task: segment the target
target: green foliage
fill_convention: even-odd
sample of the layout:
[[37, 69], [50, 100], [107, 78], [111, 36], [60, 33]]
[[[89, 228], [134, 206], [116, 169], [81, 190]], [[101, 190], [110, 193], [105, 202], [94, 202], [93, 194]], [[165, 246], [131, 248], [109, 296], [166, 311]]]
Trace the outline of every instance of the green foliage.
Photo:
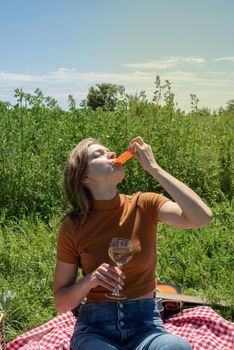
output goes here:
[[11, 303], [14, 296], [14, 293], [10, 290], [9, 290], [4, 294], [0, 289], [0, 311], [7, 312], [7, 311], [9, 308]]
[[[70, 110], [66, 112], [57, 107], [55, 103], [36, 90], [35, 95], [29, 96], [21, 91], [17, 91], [18, 103], [13, 106], [1, 103], [0, 108], [0, 141], [2, 145], [0, 155], [0, 174], [1, 208], [5, 208], [9, 216], [19, 217], [29, 213], [38, 213], [45, 219], [56, 213], [66, 209], [62, 192], [61, 179], [62, 170], [69, 151], [83, 138], [92, 136], [99, 139], [118, 154], [126, 149], [131, 138], [140, 135], [151, 144], [160, 165], [181, 180], [187, 183], [210, 204], [227, 200], [231, 202], [233, 194], [233, 150], [232, 119], [226, 110], [215, 113], [205, 113], [195, 109], [189, 115], [174, 109], [171, 97], [165, 107], [157, 103], [149, 103], [143, 94], [134, 98], [126, 95], [125, 100], [119, 101], [116, 112], [75, 108], [74, 99], [70, 96]], [[128, 193], [138, 190], [156, 190], [163, 191], [157, 183], [142, 170], [136, 160], [132, 159], [126, 166], [126, 178], [120, 189]], [[168, 89], [165, 99], [170, 94]], [[48, 107], [48, 100], [53, 104]]]
[[54, 306], [52, 290], [52, 284], [55, 261], [55, 251], [56, 227], [52, 219], [48, 225], [35, 216], [24, 218], [20, 220], [8, 220], [3, 216], [1, 216], [0, 233], [0, 284], [2, 289], [1, 294], [0, 303], [5, 315], [5, 323], [7, 339], [12, 339], [23, 332], [45, 322], [57, 314]]
[[[23, 332], [47, 321], [56, 315], [52, 293], [52, 288], [55, 258], [55, 244], [59, 218], [69, 208], [64, 199], [62, 187], [62, 170], [69, 152], [82, 138], [91, 137], [99, 139], [102, 143], [119, 154], [126, 149], [130, 140], [138, 134], [151, 144], [158, 163], [166, 170], [180, 180], [186, 183], [203, 198], [212, 209], [214, 214], [214, 219], [210, 225], [203, 229], [195, 230], [177, 230], [163, 225], [159, 227], [158, 246], [159, 253], [158, 272], [161, 281], [178, 284], [185, 293], [206, 295], [215, 299], [224, 299], [229, 304], [233, 304], [233, 258], [232, 219], [231, 215], [233, 192], [233, 116], [232, 103], [216, 112], [211, 112], [207, 109], [199, 109], [198, 100], [194, 94], [191, 95], [191, 112], [185, 113], [176, 106], [169, 81], [163, 82], [156, 76], [154, 101], [148, 101], [143, 90], [139, 95], [131, 96], [121, 92], [121, 97], [115, 103], [115, 109], [109, 104], [93, 110], [84, 103], [82, 109], [77, 109], [73, 95], [68, 97], [69, 111], [62, 110], [54, 99], [47, 97], [38, 89], [32, 94], [27, 94], [18, 89], [14, 92], [17, 102], [14, 106], [7, 102], [0, 102], [0, 207], [1, 211], [0, 220], [0, 306], [5, 311], [7, 339], [12, 339]], [[126, 176], [119, 190], [130, 194], [137, 191], [154, 191], [164, 193], [160, 185], [151, 177], [143, 171], [134, 158], [125, 164]]]
[[231, 100], [230, 99], [227, 103], [227, 111], [232, 114], [233, 117], [234, 111], [234, 99]]
[[183, 291], [194, 294], [210, 296], [212, 290], [212, 298], [227, 299], [229, 303], [234, 296], [233, 292], [233, 288], [234, 276], [233, 272], [234, 256], [234, 243], [231, 233], [233, 229], [233, 217], [231, 208], [217, 206], [212, 209], [214, 217], [212, 222], [205, 228], [193, 230], [176, 230], [170, 227], [163, 225], [160, 226], [158, 240], [158, 252], [159, 256], [158, 275], [159, 279], [165, 281], [169, 280], [179, 286], [183, 286]]
[[103, 83], [101, 84], [96, 84], [96, 87], [90, 87], [87, 97], [87, 102], [86, 100], [87, 107], [89, 107], [93, 110], [100, 108], [106, 111], [114, 111], [116, 107], [118, 100], [123, 93], [125, 89], [121, 86], [114, 84], [107, 83]]
[[234, 313], [234, 294], [233, 290], [234, 278], [234, 270], [233, 272], [234, 260], [233, 219], [233, 208], [223, 205], [217, 205], [213, 208], [213, 221], [205, 228], [194, 230], [176, 230], [170, 227], [163, 225], [159, 226], [158, 243], [158, 261], [157, 276], [159, 280], [182, 287], [183, 294], [206, 296], [213, 306], [220, 314], [220, 308], [216, 305], [219, 301], [224, 300], [228, 308], [221, 310], [221, 314], [223, 317], [233, 321]]

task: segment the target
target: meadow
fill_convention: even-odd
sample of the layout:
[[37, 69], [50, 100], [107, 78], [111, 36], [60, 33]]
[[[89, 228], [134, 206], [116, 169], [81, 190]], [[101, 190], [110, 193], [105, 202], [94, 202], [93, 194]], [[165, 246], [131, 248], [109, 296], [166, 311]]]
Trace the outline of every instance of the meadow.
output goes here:
[[[169, 85], [166, 90], [160, 91], [162, 98], [159, 102], [159, 89], [155, 93], [154, 101], [148, 101], [143, 92], [138, 96], [132, 97], [125, 95], [119, 100], [114, 111], [94, 110], [87, 108], [77, 108], [71, 98], [68, 111], [60, 108], [55, 100], [45, 96], [39, 89], [30, 95], [17, 90], [16, 95], [17, 102], [13, 105], [6, 102], [0, 102], [0, 194], [0, 306], [5, 312], [6, 333], [8, 341], [28, 330], [49, 320], [58, 313], [54, 305], [52, 291], [55, 256], [56, 239], [59, 228], [59, 220], [69, 208], [63, 194], [62, 183], [62, 172], [69, 151], [84, 137], [93, 137], [99, 139], [102, 143], [119, 154], [126, 149], [130, 140], [138, 134], [151, 145], [158, 163], [171, 174], [188, 185], [203, 198], [213, 211], [213, 220], [207, 227], [194, 230], [178, 230], [162, 224], [159, 225], [158, 244], [159, 257], [157, 277], [161, 282], [173, 283], [182, 288], [183, 293], [207, 296], [213, 302], [223, 299], [230, 307], [224, 310], [216, 310], [231, 321], [233, 314], [234, 294], [233, 290], [234, 278], [233, 201], [233, 109], [221, 108], [217, 111], [199, 109], [194, 95], [191, 96], [191, 111], [186, 113], [176, 106]], [[125, 165], [126, 177], [118, 190], [128, 194], [139, 191], [156, 191], [168, 196], [157, 182], [142, 170], [136, 160], [132, 159]]]

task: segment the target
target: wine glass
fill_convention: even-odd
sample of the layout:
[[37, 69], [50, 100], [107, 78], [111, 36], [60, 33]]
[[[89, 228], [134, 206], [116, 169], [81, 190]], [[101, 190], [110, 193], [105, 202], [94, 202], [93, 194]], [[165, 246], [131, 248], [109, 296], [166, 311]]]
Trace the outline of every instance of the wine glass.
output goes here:
[[[130, 239], [120, 238], [114, 237], [110, 243], [108, 250], [108, 253], [111, 259], [116, 263], [117, 267], [121, 269], [123, 265], [127, 263], [132, 257], [134, 255], [134, 251], [133, 247], [132, 242]], [[118, 288], [115, 289], [117, 290], [115, 290], [111, 293], [106, 294], [106, 297], [113, 299], [117, 299], [119, 300], [126, 299], [126, 297], [124, 294], [120, 293]]]

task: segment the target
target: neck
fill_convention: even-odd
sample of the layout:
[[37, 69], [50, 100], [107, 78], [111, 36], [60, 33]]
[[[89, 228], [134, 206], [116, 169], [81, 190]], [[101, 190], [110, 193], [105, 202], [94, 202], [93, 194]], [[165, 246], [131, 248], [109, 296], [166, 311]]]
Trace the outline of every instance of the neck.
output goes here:
[[116, 188], [112, 189], [105, 189], [105, 191], [100, 189], [91, 190], [92, 195], [94, 200], [110, 200], [114, 198], [118, 192]]

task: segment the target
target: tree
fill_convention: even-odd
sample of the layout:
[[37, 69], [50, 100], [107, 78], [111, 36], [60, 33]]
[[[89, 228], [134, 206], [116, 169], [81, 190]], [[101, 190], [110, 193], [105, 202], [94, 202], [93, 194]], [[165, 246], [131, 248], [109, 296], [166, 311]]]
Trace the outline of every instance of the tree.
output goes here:
[[227, 111], [231, 113], [234, 112], [234, 99], [230, 100], [227, 102]]
[[76, 109], [76, 103], [74, 98], [73, 95], [69, 94], [68, 97], [68, 106], [70, 111], [72, 111]]
[[114, 111], [117, 104], [118, 100], [123, 94], [125, 90], [123, 86], [118, 85], [109, 83], [104, 83], [100, 84], [96, 84], [96, 87], [90, 87], [87, 97], [87, 107], [89, 107], [94, 110], [98, 108], [102, 108], [104, 110], [110, 111]]

